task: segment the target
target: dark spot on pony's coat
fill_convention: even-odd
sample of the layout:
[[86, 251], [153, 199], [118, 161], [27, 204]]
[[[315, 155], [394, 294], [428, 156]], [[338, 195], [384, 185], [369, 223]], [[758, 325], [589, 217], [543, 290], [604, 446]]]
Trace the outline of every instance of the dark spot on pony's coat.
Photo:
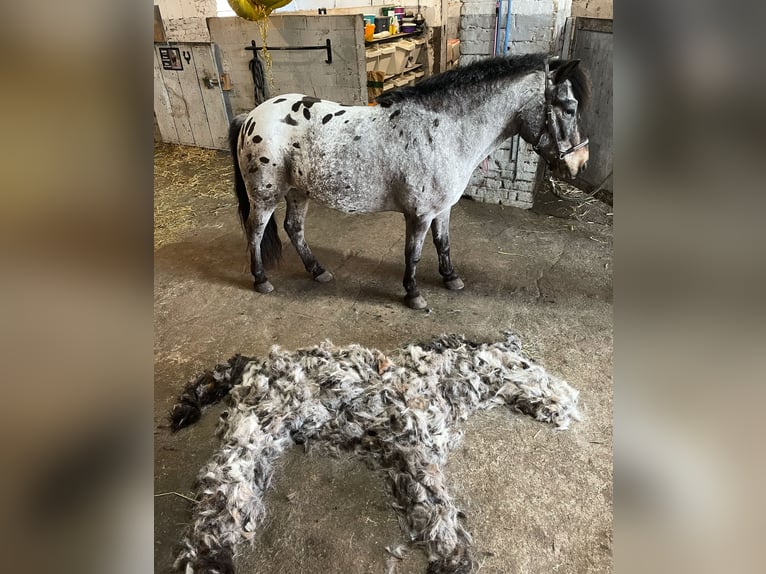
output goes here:
[[304, 96], [301, 102], [306, 108], [309, 108], [315, 103], [321, 102], [322, 100], [314, 97], [308, 96]]
[[326, 114], [322, 119], [322, 124], [326, 124], [327, 123], [332, 119], [333, 115], [331, 114]]
[[382, 108], [387, 108], [391, 106], [392, 105], [391, 102], [384, 101], [379, 103]]
[[372, 118], [373, 123], [375, 121], [376, 121], [377, 118]]
[[259, 159], [261, 163], [267, 164], [270, 161], [269, 158], [265, 157], [260, 157]]
[[255, 135], [257, 136], [254, 136], [253, 141], [255, 143], [259, 143], [261, 142], [263, 138], [259, 135]]
[[433, 141], [431, 136], [429, 133], [428, 139], [428, 143], [431, 144], [433, 143]]
[[298, 125], [296, 120], [294, 120], [290, 114], [287, 114], [285, 118], [281, 121], [289, 125], [294, 126]]
[[345, 120], [344, 123], [345, 124], [349, 123], [349, 120]]
[[438, 119], [434, 119], [433, 124], [434, 127], [438, 127], [439, 125], [440, 120], [437, 118]]
[[296, 142], [292, 144], [294, 148], [299, 149], [300, 149], [300, 144]]
[[361, 139], [361, 136], [360, 135], [356, 135], [353, 139], [355, 141], [357, 141]]
[[392, 120], [399, 115], [400, 115], [401, 111], [401, 109], [399, 109], [390, 114], [389, 119], [390, 120]]
[[248, 153], [247, 155], [247, 159], [248, 161], [252, 161], [252, 157], [253, 157], [252, 153]]
[[399, 132], [399, 136], [402, 137], [403, 135], [403, 130], [400, 130]]
[[311, 116], [308, 107], [304, 107], [303, 112], [303, 114], [306, 120], [310, 120]]
[[286, 98], [279, 98], [272, 103], [277, 104], [286, 101]]
[[294, 103], [291, 108], [293, 112], [297, 112], [300, 107], [302, 103], [301, 101], [298, 101]]
[[267, 183], [265, 187], [267, 188], [267, 189], [272, 187], [272, 185], [270, 182], [268, 185]]
[[302, 171], [299, 169], [298, 168], [298, 173], [301, 177], [303, 175]]
[[405, 146], [405, 150], [407, 150], [409, 146], [409, 144], [408, 142]]
[[340, 110], [333, 115], [338, 116], [340, 116], [346, 113], [346, 111], [344, 110]]
[[248, 137], [251, 136], [255, 126], [255, 123], [251, 123], [248, 129], [247, 134]]
[[346, 185], [345, 187], [346, 189], [350, 189], [351, 187], [350, 185]]

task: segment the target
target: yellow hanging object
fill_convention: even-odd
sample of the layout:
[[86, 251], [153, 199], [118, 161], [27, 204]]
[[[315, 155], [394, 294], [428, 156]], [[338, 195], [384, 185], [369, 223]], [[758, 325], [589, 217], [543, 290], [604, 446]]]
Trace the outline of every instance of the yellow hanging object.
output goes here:
[[274, 9], [282, 7], [290, 3], [293, 0], [227, 0], [229, 4], [236, 14], [241, 18], [253, 21], [260, 21], [265, 19]]

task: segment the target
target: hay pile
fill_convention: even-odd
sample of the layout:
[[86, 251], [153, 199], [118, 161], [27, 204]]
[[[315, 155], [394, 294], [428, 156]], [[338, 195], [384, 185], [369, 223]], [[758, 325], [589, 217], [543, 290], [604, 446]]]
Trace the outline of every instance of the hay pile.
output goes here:
[[[229, 207], [235, 210], [236, 200], [233, 191], [233, 168], [228, 154], [220, 151], [196, 147], [157, 143], [154, 149], [154, 243], [155, 249], [178, 240], [188, 231], [202, 224], [204, 216]], [[211, 209], [211, 200], [216, 200]]]

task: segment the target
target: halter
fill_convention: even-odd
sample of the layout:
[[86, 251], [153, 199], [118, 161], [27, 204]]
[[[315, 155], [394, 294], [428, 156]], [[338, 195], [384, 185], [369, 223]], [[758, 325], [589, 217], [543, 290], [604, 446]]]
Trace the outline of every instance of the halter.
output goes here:
[[562, 160], [568, 155], [588, 145], [589, 139], [587, 138], [564, 151], [560, 150], [560, 143], [556, 133], [552, 126], [553, 116], [553, 108], [551, 98], [549, 91], [549, 59], [545, 59], [545, 87], [544, 91], [545, 105], [545, 122], [540, 134], [537, 139], [537, 143], [533, 145], [534, 151], [542, 156], [538, 148], [540, 142], [547, 129], [558, 151], [558, 160]]

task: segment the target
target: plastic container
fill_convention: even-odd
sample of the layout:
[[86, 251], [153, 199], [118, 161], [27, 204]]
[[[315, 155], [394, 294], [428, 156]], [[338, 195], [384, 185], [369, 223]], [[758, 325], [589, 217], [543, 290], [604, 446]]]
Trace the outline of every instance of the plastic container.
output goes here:
[[389, 31], [389, 18], [385, 17], [375, 17], [375, 34], [386, 31]]
[[389, 72], [391, 74], [397, 74], [402, 73], [409, 64], [410, 57], [414, 48], [414, 44], [408, 40], [400, 40], [393, 43], [395, 50], [393, 67], [393, 71]]
[[384, 83], [383, 90], [384, 92], [395, 88], [396, 84], [392, 81], [385, 81]]
[[381, 52], [377, 46], [372, 48], [366, 48], [366, 71], [373, 71], [377, 68], [379, 64], [379, 60]]
[[379, 46], [380, 56], [379, 54], [378, 64], [376, 69], [383, 72], [387, 75], [391, 75], [395, 72], [388, 70], [393, 69], [394, 56], [396, 49], [392, 44]]
[[365, 24], [370, 24], [374, 25], [375, 23], [375, 18], [376, 18], [375, 14], [364, 14], [363, 17]]
[[393, 82], [397, 88], [402, 87], [403, 87], [409, 84], [409, 80], [405, 78], [407, 77], [402, 76], [397, 78], [393, 80]]
[[416, 78], [414, 73], [410, 72], [403, 75], [402, 78], [406, 83], [405, 85], [412, 86], [415, 84]]
[[416, 71], [412, 72], [415, 81], [416, 81], [421, 78], [425, 75], [425, 72], [422, 70], [414, 70]]
[[370, 24], [369, 23], [365, 24], [365, 33], [364, 35], [365, 41], [369, 41], [373, 40], [374, 35], [375, 31], [375, 27], [374, 24]]
[[408, 40], [414, 45], [412, 52], [410, 56], [410, 65], [414, 65], [417, 64], [419, 58], [423, 47], [426, 41], [424, 38], [413, 38]]
[[401, 32], [404, 33], [416, 32], [417, 27], [414, 22], [402, 22]]

